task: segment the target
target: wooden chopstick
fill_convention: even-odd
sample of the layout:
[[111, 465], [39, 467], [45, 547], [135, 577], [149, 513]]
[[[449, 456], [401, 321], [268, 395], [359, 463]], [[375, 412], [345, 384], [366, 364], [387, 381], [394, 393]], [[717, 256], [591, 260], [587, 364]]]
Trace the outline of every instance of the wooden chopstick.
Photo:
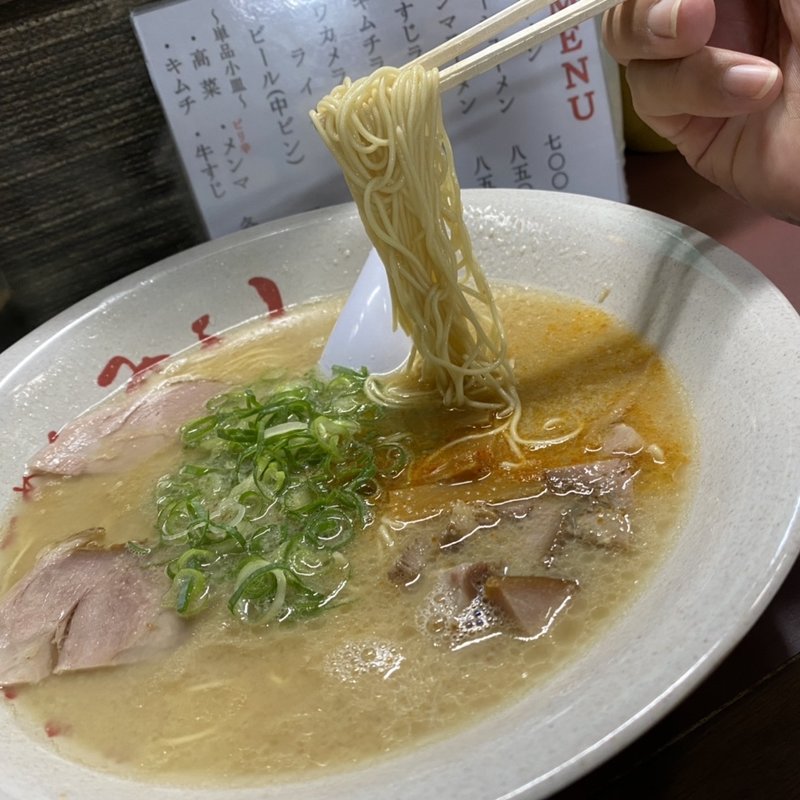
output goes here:
[[[576, 26], [618, 4], [623, 0], [579, 0], [572, 4], [488, 47], [441, 71], [439, 84], [441, 91], [449, 90], [515, 56], [532, 48], [570, 28]], [[438, 67], [491, 38], [501, 31], [548, 5], [548, 0], [520, 0], [442, 45], [422, 55], [410, 63], [423, 65], [427, 68]]]
[[414, 59], [409, 65], [419, 65], [429, 69], [438, 68], [489, 40], [518, 22], [547, 7], [552, 0], [518, 0], [509, 6], [466, 30], [449, 40]]

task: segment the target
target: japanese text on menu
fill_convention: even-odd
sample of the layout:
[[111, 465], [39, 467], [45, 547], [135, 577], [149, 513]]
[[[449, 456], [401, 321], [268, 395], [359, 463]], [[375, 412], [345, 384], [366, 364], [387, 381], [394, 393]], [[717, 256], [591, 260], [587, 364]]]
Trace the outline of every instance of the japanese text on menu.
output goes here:
[[[249, 4], [232, 0], [185, 0], [136, 12], [132, 19], [154, 84], [211, 238], [267, 220], [350, 199], [338, 168], [311, 124], [307, 112], [346, 76], [357, 78], [382, 66], [403, 64], [501, 9], [503, 0], [353, 0], [263, 0]], [[515, 187], [567, 191], [624, 200], [624, 183], [594, 23], [587, 22], [443, 95], [446, 127], [453, 144], [459, 178], [463, 187]], [[550, 10], [566, 6], [570, 0], [559, 0]]]

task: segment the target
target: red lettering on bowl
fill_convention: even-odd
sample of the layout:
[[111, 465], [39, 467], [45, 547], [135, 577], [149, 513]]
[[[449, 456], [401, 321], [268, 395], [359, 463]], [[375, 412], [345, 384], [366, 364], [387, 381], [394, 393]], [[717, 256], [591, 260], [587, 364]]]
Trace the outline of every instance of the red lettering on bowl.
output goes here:
[[271, 279], [260, 277], [253, 277], [248, 282], [249, 285], [255, 288], [263, 302], [268, 306], [270, 316], [279, 316], [283, 314], [284, 308], [282, 299], [279, 288]]
[[131, 360], [123, 356], [118, 355], [111, 358], [102, 369], [97, 378], [97, 383], [102, 387], [108, 387], [115, 381], [122, 367], [128, 367], [131, 371], [133, 377], [140, 378], [142, 373], [147, 370], [152, 368], [157, 364], [168, 357], [168, 353], [156, 356], [145, 356], [139, 363], [135, 363]]
[[32, 476], [27, 475], [23, 475], [21, 485], [12, 487], [12, 491], [23, 494], [23, 498], [27, 498], [30, 492], [32, 492], [34, 488], [32, 481]]
[[220, 339], [218, 336], [206, 333], [206, 330], [210, 322], [210, 314], [204, 314], [191, 324], [191, 329], [197, 336], [203, 347], [218, 343]]

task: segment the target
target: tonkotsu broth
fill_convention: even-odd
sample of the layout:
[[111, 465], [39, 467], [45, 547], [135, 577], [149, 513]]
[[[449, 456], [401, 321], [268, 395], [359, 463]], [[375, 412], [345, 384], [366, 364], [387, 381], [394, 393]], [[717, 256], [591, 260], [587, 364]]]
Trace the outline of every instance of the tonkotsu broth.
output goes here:
[[[542, 683], [547, 675], [590, 644], [625, 607], [669, 545], [680, 520], [690, 481], [693, 429], [686, 400], [673, 374], [650, 349], [601, 310], [565, 298], [506, 288], [497, 294], [525, 410], [521, 431], [540, 433], [543, 423], [554, 416], [589, 425], [617, 405], [630, 405], [622, 419], [663, 452], [663, 465], [644, 453], [637, 460], [635, 546], [624, 552], [589, 546], [566, 548], [554, 563], [554, 573], [581, 582], [576, 599], [548, 634], [532, 642], [504, 635], [453, 650], [422, 607], [427, 586], [400, 589], [386, 578], [395, 554], [373, 525], [346, 547], [353, 570], [348, 595], [353, 601], [304, 622], [252, 629], [236, 621], [223, 605], [194, 619], [190, 641], [160, 661], [58, 676], [19, 689], [13, 704], [21, 721], [39, 737], [58, 732], [51, 741], [62, 753], [96, 767], [147, 778], [206, 784], [255, 783], [264, 778], [342, 768], [452, 732]], [[86, 527], [105, 526], [109, 543], [154, 536], [153, 484], [181, 460], [179, 446], [127, 474], [38, 481], [34, 500], [17, 505], [13, 542], [2, 554], [3, 592], [32, 566], [37, 550]], [[167, 374], [205, 375], [241, 384], [256, 379], [266, 367], [283, 365], [301, 372], [316, 363], [339, 301], [299, 308], [282, 319], [248, 326], [216, 347], [203, 349], [164, 368]], [[423, 516], [437, 490], [448, 499], [486, 498], [509, 488], [489, 480], [423, 492], [422, 508], [416, 508], [412, 492], [389, 493], [389, 516]], [[564, 445], [537, 451], [529, 471], [590, 460], [582, 436]], [[447, 427], [447, 411], [432, 419], [426, 411], [428, 436]], [[488, 537], [475, 546], [476, 558], [492, 543]], [[465, 557], [456, 553], [443, 567]]]

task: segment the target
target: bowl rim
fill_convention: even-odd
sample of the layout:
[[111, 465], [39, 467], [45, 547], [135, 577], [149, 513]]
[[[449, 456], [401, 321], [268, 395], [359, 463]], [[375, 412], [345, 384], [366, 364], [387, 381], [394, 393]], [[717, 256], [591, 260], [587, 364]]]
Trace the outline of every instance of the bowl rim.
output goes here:
[[[103, 308], [113, 304], [130, 292], [171, 272], [180, 272], [195, 262], [235, 253], [241, 248], [266, 238], [304, 230], [307, 226], [354, 217], [355, 211], [352, 202], [287, 217], [198, 245], [117, 280], [56, 315], [0, 354], [0, 406], [3, 391], [8, 388], [23, 367], [43, 355], [54, 341], [79, 331], [83, 322]], [[792, 566], [800, 550], [800, 517], [797, 504], [793, 518], [788, 521], [772, 562], [770, 572], [750, 606], [747, 616], [709, 646], [703, 657], [675, 679], [662, 695], [603, 739], [548, 774], [536, 776], [503, 797], [522, 797], [545, 789], [549, 793], [560, 789], [623, 749], [687, 696], [724, 658], [755, 622], [770, 602]], [[787, 342], [793, 340], [795, 354], [800, 353], [800, 318], [789, 302], [767, 277], [739, 256], [703, 234], [660, 215], [607, 200], [582, 196], [523, 190], [480, 189], [463, 192], [465, 206], [479, 209], [482, 205], [524, 202], [545, 202], [563, 206], [576, 205], [591, 213], [609, 213], [622, 223], [629, 222], [652, 227], [655, 235], [673, 238], [684, 246], [701, 254], [704, 264], [711, 264], [727, 284], [729, 291], [740, 294], [746, 300], [755, 298], [761, 313], [769, 313]], [[529, 196], [521, 202], [520, 194]]]

